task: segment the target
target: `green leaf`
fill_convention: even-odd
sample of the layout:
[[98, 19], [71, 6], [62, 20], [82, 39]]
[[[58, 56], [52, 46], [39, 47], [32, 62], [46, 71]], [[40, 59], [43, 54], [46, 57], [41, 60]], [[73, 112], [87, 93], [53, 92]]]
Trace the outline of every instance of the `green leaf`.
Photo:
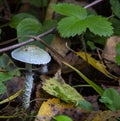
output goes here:
[[[37, 20], [33, 18], [26, 18], [24, 19], [18, 24], [17, 29], [17, 34], [18, 38], [20, 36], [33, 36], [37, 35], [41, 32], [42, 28], [42, 27], [41, 23]], [[22, 42], [31, 37], [27, 37], [25, 38], [21, 38], [20, 37], [19, 42]]]
[[113, 34], [113, 26], [112, 28], [111, 24], [107, 19], [100, 16], [88, 16], [86, 20], [86, 23], [89, 30], [95, 34], [101, 36], [109, 36]]
[[112, 18], [111, 20], [114, 30], [114, 35], [120, 36], [120, 20], [116, 18]]
[[113, 12], [116, 16], [120, 18], [120, 1], [118, 0], [110, 0], [111, 8]]
[[118, 55], [120, 55], [120, 42], [118, 42], [116, 46], [116, 50]]
[[120, 41], [116, 46], [116, 50], [117, 54], [115, 58], [118, 65], [120, 65]]
[[11, 20], [9, 25], [11, 25], [9, 26], [16, 29], [17, 26], [23, 19], [28, 18], [34, 18], [34, 19], [36, 18], [32, 15], [27, 13], [21, 13], [14, 15]]
[[60, 80], [59, 80], [55, 77], [52, 78], [48, 80], [44, 81], [43, 86], [42, 88], [47, 92], [52, 95], [57, 97], [62, 100], [68, 103], [73, 103], [77, 105], [75, 106], [77, 106], [84, 109], [89, 110], [93, 110], [92, 105], [81, 96], [83, 95], [81, 95], [72, 87], [65, 83], [60, 82]]
[[59, 115], [52, 118], [56, 120], [54, 121], [73, 121], [71, 118], [65, 115]]
[[87, 17], [87, 13], [86, 9], [85, 9], [82, 7], [78, 5], [63, 3], [61, 4], [59, 4], [53, 5], [53, 9], [58, 13], [63, 15], [77, 18], [81, 20], [85, 19]]
[[50, 20], [45, 20], [43, 24], [43, 27], [42, 32], [44, 32], [52, 28], [53, 27], [57, 26], [57, 21], [56, 20], [48, 19]]
[[5, 85], [1, 82], [0, 83], [0, 94], [4, 94], [6, 91], [7, 90]]
[[119, 66], [120, 64], [120, 55], [117, 55], [115, 58], [116, 61]]
[[11, 79], [15, 76], [20, 76], [20, 73], [18, 69], [15, 64], [14, 64], [10, 58], [7, 54], [4, 54], [0, 56], [0, 71], [1, 69], [0, 74], [0, 94], [3, 94], [6, 90], [6, 88], [4, 84], [3, 83], [3, 82]]
[[79, 35], [86, 31], [87, 26], [85, 22], [85, 20], [81, 20], [74, 17], [67, 17], [63, 18], [58, 24], [58, 28], [57, 26], [59, 33], [60, 33], [62, 37], [68, 37], [72, 36], [72, 37], [76, 35]]
[[[20, 74], [20, 73], [17, 67], [7, 54], [2, 54], [4, 55], [0, 56], [0, 68], [4, 69], [6, 74], [11, 74], [9, 75], [15, 76], [19, 76]], [[6, 72], [7, 72], [8, 73], [6, 73]]]
[[109, 88], [104, 91], [102, 96], [101, 97], [100, 101], [106, 105], [109, 109], [113, 111], [120, 110], [120, 96], [118, 92], [113, 88]]
[[49, 1], [50, 0], [29, 0], [29, 2], [30, 4], [35, 6], [38, 7], [46, 7], [48, 5]]
[[13, 74], [12, 76], [9, 72], [0, 72], [0, 83], [5, 81], [8, 80], [12, 79], [13, 78]]
[[94, 50], [96, 49], [95, 43], [91, 41], [87, 41], [87, 43], [93, 51]]

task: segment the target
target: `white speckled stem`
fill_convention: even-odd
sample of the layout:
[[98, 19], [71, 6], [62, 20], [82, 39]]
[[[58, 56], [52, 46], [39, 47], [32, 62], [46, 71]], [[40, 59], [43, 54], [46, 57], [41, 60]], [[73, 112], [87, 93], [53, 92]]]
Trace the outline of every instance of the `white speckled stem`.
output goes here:
[[23, 105], [25, 109], [28, 109], [30, 105], [30, 100], [31, 94], [33, 83], [33, 77], [32, 68], [32, 64], [26, 64], [26, 68], [28, 71], [26, 74], [25, 88], [24, 90], [23, 99]]

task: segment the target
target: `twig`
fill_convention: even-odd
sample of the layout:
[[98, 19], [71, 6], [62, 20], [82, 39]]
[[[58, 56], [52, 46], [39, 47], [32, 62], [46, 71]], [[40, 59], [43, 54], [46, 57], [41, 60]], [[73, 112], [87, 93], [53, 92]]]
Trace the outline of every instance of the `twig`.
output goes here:
[[[5, 51], [11, 50], [24, 45], [34, 41], [36, 40], [33, 38], [30, 39], [25, 41], [11, 46], [0, 49], [0, 53], [7, 52]], [[40, 38], [47, 35], [52, 32], [57, 28], [55, 27], [53, 27], [53, 28], [37, 36], [39, 38]]]
[[83, 7], [85, 8], [86, 8], [86, 9], [95, 5], [104, 0], [97, 0]]

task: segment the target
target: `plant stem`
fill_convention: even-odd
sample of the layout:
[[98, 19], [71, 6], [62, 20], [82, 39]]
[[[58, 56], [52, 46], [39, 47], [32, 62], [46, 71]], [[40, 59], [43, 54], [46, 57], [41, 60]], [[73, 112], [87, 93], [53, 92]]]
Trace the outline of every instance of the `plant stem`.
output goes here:
[[86, 44], [84, 38], [84, 33], [81, 35], [82, 39], [81, 37], [82, 40], [83, 48], [85, 52], [86, 63], [87, 61], [88, 63], [87, 53]]

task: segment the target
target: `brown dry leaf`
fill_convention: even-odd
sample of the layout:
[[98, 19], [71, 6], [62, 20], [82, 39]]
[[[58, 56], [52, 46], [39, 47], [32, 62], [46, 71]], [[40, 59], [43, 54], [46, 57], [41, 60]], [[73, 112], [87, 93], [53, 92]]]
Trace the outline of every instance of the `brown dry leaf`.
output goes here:
[[56, 51], [59, 55], [56, 54], [52, 51], [48, 49], [48, 51], [51, 55], [58, 63], [60, 66], [62, 64], [61, 59], [58, 57], [61, 56], [62, 58], [66, 56], [66, 55], [69, 50], [66, 46], [66, 42], [69, 46], [70, 44], [70, 40], [67, 40], [62, 38], [58, 36], [55, 36], [50, 46], [52, 46], [50, 47], [54, 49], [54, 51]]
[[87, 121], [117, 121], [117, 117], [118, 119], [120, 116], [120, 111], [113, 111], [107, 110], [109, 111], [95, 111], [90, 114], [87, 119]]
[[[79, 70], [83, 70], [84, 69], [88, 66], [86, 62], [82, 59], [76, 55], [72, 52], [69, 52], [65, 57], [65, 61], [66, 59], [68, 63], [73, 66]], [[47, 74], [52, 74], [56, 73], [59, 68], [60, 68], [58, 64], [56, 63], [52, 63], [49, 67], [49, 72], [48, 70]], [[64, 72], [64, 74], [72, 72], [73, 70], [67, 66], [63, 65], [62, 67], [61, 65], [61, 70], [63, 74]]]
[[[49, 99], [48, 101], [44, 102], [43, 103], [40, 108], [36, 118], [35, 121], [50, 121], [52, 118], [53, 117], [57, 115], [61, 115], [62, 114], [70, 116], [72, 118], [73, 118], [74, 121], [82, 121], [81, 118], [82, 120], [81, 114], [83, 111], [79, 109], [74, 107], [75, 106], [71, 104], [67, 104], [63, 102], [62, 102], [58, 99], [56, 98], [52, 98], [54, 99]], [[84, 116], [85, 118], [85, 115]]]
[[119, 41], [120, 43], [120, 37], [116, 36], [111, 36], [113, 37], [108, 38], [104, 49], [102, 55], [103, 59], [105, 59], [105, 62], [107, 66], [110, 70], [116, 72], [114, 73], [120, 74], [120, 69], [116, 63], [116, 62], [115, 58], [117, 54], [116, 50], [116, 46]]
[[116, 45], [119, 41], [120, 43], [120, 37], [115, 36], [111, 36], [113, 37], [108, 38], [104, 49], [102, 54], [103, 58], [104, 58], [112, 62], [116, 63], [116, 62], [115, 58], [117, 54], [116, 49]]

